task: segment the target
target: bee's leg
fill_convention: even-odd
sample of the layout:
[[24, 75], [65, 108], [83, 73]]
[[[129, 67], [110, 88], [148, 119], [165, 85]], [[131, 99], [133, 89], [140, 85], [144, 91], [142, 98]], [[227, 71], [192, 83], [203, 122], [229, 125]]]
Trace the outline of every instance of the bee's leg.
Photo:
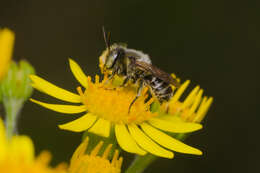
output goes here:
[[137, 94], [133, 101], [131, 103], [129, 107], [128, 113], [130, 113], [131, 108], [134, 103], [138, 98], [140, 95], [141, 95], [144, 84], [141, 80], [140, 83]]
[[[113, 80], [114, 77], [116, 73], [117, 72], [113, 70], [111, 76], [110, 74], [104, 83], [104, 85], [108, 85], [111, 80]], [[106, 90], [115, 90], [115, 88], [110, 88], [106, 87]]]
[[166, 102], [165, 105], [165, 112], [168, 114], [170, 107], [169, 106], [169, 102]]
[[126, 85], [129, 80], [131, 78], [127, 76], [124, 80], [123, 83], [118, 87], [122, 87], [126, 86]]
[[114, 71], [113, 69], [112, 73], [105, 82], [104, 84], [107, 85], [109, 81], [111, 81], [115, 75], [116, 73], [115, 69]]

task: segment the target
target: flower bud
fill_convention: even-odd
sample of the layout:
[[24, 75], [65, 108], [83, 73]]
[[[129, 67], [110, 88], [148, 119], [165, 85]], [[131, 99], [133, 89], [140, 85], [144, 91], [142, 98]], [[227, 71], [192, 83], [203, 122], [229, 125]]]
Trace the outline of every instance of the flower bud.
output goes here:
[[20, 99], [24, 100], [28, 99], [31, 95], [33, 89], [32, 88], [30, 84], [30, 82], [29, 75], [35, 73], [34, 69], [27, 61], [23, 60], [21, 60], [18, 65], [16, 62], [11, 62], [9, 71], [8, 72], [6, 77], [2, 80], [1, 85], [1, 90], [3, 99]]
[[27, 62], [27, 61], [21, 60], [18, 65], [16, 62], [11, 62], [9, 69], [5, 77], [0, 83], [0, 95], [1, 95], [5, 110], [6, 116], [6, 120], [7, 136], [10, 138], [15, 132], [16, 134], [16, 125], [17, 117], [24, 103], [31, 95], [33, 90], [30, 84], [29, 74], [30, 75], [35, 73], [35, 72], [33, 67]]

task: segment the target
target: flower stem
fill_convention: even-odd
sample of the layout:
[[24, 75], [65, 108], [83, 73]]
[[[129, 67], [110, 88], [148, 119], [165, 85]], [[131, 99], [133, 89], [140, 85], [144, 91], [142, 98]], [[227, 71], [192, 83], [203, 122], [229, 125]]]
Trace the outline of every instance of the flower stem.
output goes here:
[[6, 118], [5, 122], [6, 126], [6, 132], [7, 138], [11, 138], [16, 132], [16, 128], [17, 120], [18, 115], [22, 107], [23, 103], [23, 99], [5, 99], [4, 101], [4, 105], [6, 114]]
[[155, 161], [158, 157], [155, 156], [150, 154], [146, 154], [145, 156], [139, 156], [137, 155], [132, 163], [126, 171], [125, 173], [142, 173], [151, 163]]

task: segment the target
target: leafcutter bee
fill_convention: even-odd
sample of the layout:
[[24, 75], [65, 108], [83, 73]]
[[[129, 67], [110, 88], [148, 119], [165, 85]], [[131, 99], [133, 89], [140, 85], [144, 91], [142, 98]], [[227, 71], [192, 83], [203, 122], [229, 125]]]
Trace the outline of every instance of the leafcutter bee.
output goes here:
[[127, 46], [123, 44], [114, 44], [110, 45], [110, 31], [107, 35], [103, 26], [103, 33], [106, 46], [106, 49], [100, 57], [100, 68], [103, 73], [108, 72], [110, 76], [109, 75], [109, 80], [112, 79], [116, 75], [120, 76], [124, 78], [123, 85], [121, 86], [125, 86], [130, 79], [134, 83], [138, 84], [138, 89], [137, 94], [135, 98], [132, 102], [129, 107], [129, 112], [132, 105], [141, 94], [141, 92], [144, 86], [148, 86], [150, 93], [158, 99], [160, 103], [167, 101], [173, 96], [173, 91], [171, 85], [178, 87], [180, 86], [179, 82], [169, 74], [152, 65], [150, 57], [142, 52], [137, 50], [127, 48]]

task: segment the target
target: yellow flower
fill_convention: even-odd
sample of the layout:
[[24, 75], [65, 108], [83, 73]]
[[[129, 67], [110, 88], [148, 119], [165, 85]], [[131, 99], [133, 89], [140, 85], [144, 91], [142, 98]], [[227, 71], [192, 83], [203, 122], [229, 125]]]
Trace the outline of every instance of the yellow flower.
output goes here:
[[26, 136], [14, 136], [10, 139], [6, 139], [5, 133], [5, 129], [1, 118], [0, 121], [0, 172], [3, 173], [65, 173], [65, 168], [61, 165], [56, 168], [50, 168], [48, 165], [51, 155], [47, 152], [42, 152], [39, 156], [35, 158], [34, 155], [34, 147], [32, 142], [30, 138]]
[[97, 146], [92, 150], [90, 154], [85, 154], [85, 152], [88, 146], [88, 140], [89, 142], [88, 136], [82, 143], [75, 151], [71, 159], [69, 170], [68, 172], [71, 173], [120, 173], [121, 171], [121, 167], [123, 159], [122, 157], [118, 158], [119, 154], [118, 150], [116, 150], [111, 161], [108, 158], [110, 150], [111, 150], [112, 144], [108, 145], [105, 150], [102, 156], [98, 156], [98, 154], [103, 144], [103, 141], [99, 142]]
[[90, 132], [106, 137], [110, 135], [111, 128], [114, 130], [117, 141], [121, 148], [128, 152], [144, 155], [148, 152], [157, 156], [168, 158], [173, 158], [174, 154], [170, 150], [183, 153], [201, 155], [201, 151], [195, 148], [189, 146], [177, 140], [163, 132], [164, 131], [175, 133], [186, 133], [195, 131], [202, 128], [202, 124], [186, 122], [175, 120], [168, 121], [163, 119], [156, 113], [150, 112], [150, 106], [154, 99], [151, 99], [146, 102], [147, 95], [145, 91], [142, 94], [136, 101], [131, 108], [130, 114], [128, 110], [130, 104], [136, 95], [136, 89], [130, 86], [121, 88], [111, 89], [106, 84], [106, 78], [100, 82], [98, 76], [96, 76], [95, 82], [92, 82], [90, 77], [86, 76], [76, 62], [69, 60], [71, 70], [75, 77], [85, 89], [84, 91], [78, 86], [78, 95], [56, 86], [37, 76], [33, 75], [31, 77], [33, 87], [38, 90], [49, 95], [57, 98], [61, 100], [73, 103], [80, 103], [80, 105], [71, 105], [51, 104], [38, 101], [32, 99], [30, 100], [46, 108], [62, 113], [74, 114], [76, 113], [87, 112], [85, 115], [71, 122], [58, 126], [62, 129], [68, 130], [76, 132], [81, 132], [87, 130]]
[[213, 97], [208, 97], [206, 96], [202, 97], [203, 91], [199, 86], [196, 86], [185, 99], [184, 102], [180, 101], [180, 98], [188, 86], [190, 82], [189, 80], [186, 80], [180, 87], [176, 92], [172, 99], [166, 104], [162, 105], [163, 109], [167, 110], [169, 114], [176, 115], [180, 116], [183, 121], [200, 123], [204, 118], [213, 101]]
[[15, 37], [13, 32], [8, 29], [4, 28], [6, 29], [0, 29], [0, 81], [2, 80], [6, 73], [8, 69], [12, 55], [13, 48], [14, 42], [14, 37]]

